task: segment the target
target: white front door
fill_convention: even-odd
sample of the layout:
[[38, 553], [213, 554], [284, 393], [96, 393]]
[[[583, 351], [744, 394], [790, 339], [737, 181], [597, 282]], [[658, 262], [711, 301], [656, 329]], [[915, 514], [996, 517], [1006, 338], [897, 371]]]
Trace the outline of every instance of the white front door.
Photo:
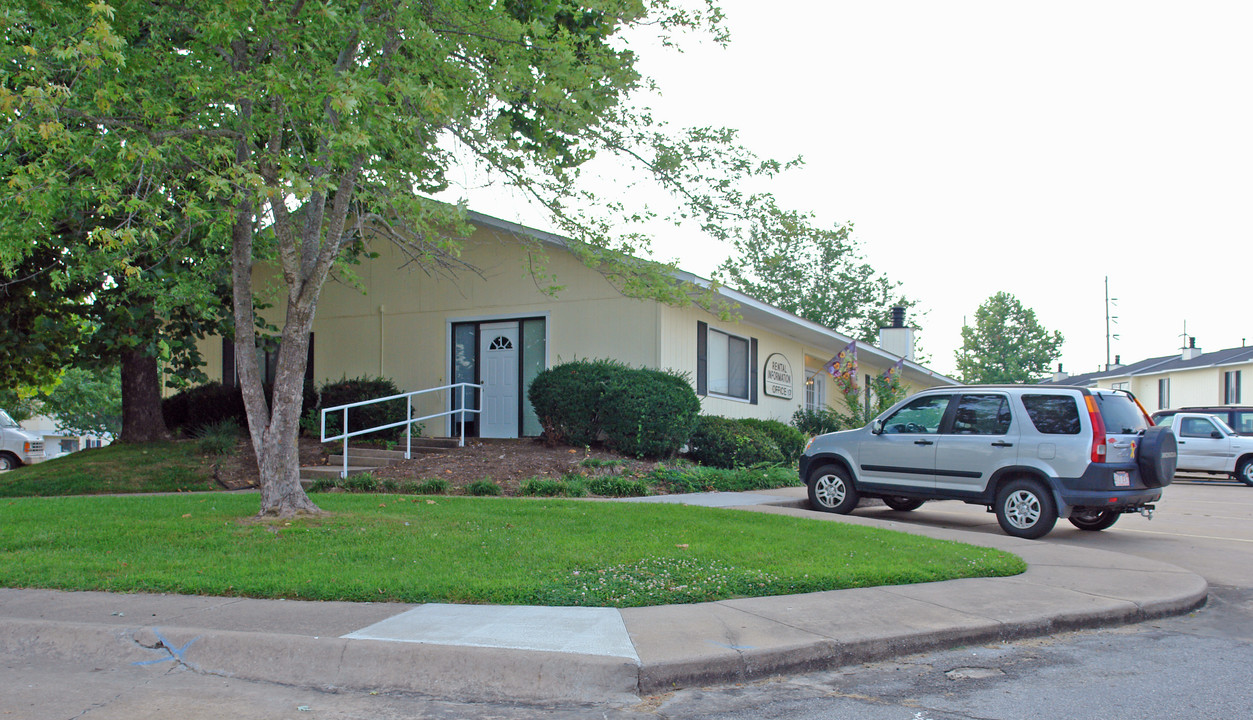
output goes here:
[[479, 334], [479, 354], [481, 371], [482, 395], [480, 437], [491, 438], [516, 438], [519, 434], [519, 398], [518, 322], [482, 323]]

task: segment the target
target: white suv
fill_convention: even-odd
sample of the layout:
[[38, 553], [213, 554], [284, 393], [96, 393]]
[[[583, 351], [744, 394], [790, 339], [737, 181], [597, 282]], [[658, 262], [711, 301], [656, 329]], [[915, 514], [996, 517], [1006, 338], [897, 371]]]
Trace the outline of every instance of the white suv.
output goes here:
[[1155, 427], [1142, 407], [1128, 392], [1074, 387], [1012, 385], [951, 387], [927, 389], [893, 406], [864, 428], [815, 436], [800, 459], [800, 475], [807, 485], [812, 508], [835, 513], [851, 513], [861, 497], [877, 497], [897, 511], [912, 511], [931, 499], [956, 499], [987, 506], [1007, 534], [1027, 538], [1043, 537], [1062, 516], [1082, 530], [1100, 531], [1112, 526], [1122, 513], [1139, 512], [1149, 517], [1165, 486], [1173, 479], [1176, 455], [1175, 437], [1167, 428]]

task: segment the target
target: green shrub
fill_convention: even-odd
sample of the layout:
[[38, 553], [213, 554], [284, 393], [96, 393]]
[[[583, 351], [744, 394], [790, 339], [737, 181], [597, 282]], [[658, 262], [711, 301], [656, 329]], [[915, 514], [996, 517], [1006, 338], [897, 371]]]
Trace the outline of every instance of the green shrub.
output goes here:
[[194, 435], [198, 452], [204, 455], [224, 456], [234, 454], [240, 437], [240, 429], [233, 419], [227, 419], [200, 427]]
[[784, 457], [776, 442], [765, 432], [734, 419], [717, 416], [700, 416], [689, 441], [689, 455], [701, 465], [724, 468], [744, 467], [764, 463], [783, 463]]
[[522, 482], [519, 491], [521, 495], [526, 496], [558, 497], [566, 494], [566, 484], [560, 480], [545, 478], [532, 478]]
[[600, 417], [606, 444], [620, 453], [637, 457], [673, 457], [688, 442], [700, 410], [699, 399], [686, 378], [678, 373], [649, 369], [623, 369], [610, 379], [607, 385]]
[[184, 390], [162, 401], [162, 413], [167, 427], [172, 431], [191, 437], [196, 437], [201, 428], [229, 421], [234, 422], [237, 427], [246, 427], [247, 420], [240, 388], [226, 386], [216, 381]]
[[486, 479], [473, 482], [466, 486], [466, 490], [470, 495], [477, 496], [498, 496], [502, 494], [502, 489], [498, 484]]
[[449, 493], [450, 483], [446, 480], [435, 478], [425, 480], [419, 483], [411, 482], [405, 483], [402, 489], [406, 494], [427, 495], [440, 495]]
[[598, 496], [607, 497], [638, 497], [650, 495], [650, 487], [647, 482], [636, 479], [613, 476], [590, 478], [585, 484], [588, 491]]
[[688, 468], [660, 466], [643, 479], [670, 493], [721, 492], [740, 492], [802, 485], [795, 468], [780, 466], [729, 469], [697, 466]]
[[326, 478], [324, 477], [313, 480], [308, 487], [308, 491], [312, 493], [318, 493], [331, 491], [338, 487], [338, 479], [334, 478]]
[[[202, 427], [232, 420], [240, 429], [249, 426], [240, 388], [216, 382], [211, 382], [184, 390], [162, 400], [162, 413], [167, 427], [172, 431], [193, 438]], [[314, 386], [306, 381], [302, 389], [302, 408], [307, 412], [318, 407], [318, 394]], [[265, 386], [264, 391], [268, 402], [272, 402], [273, 386]], [[302, 419], [302, 428], [306, 425]]]
[[379, 483], [372, 473], [366, 472], [344, 478], [340, 481], [339, 486], [350, 492], [377, 492]]
[[800, 431], [795, 428], [777, 420], [766, 420], [750, 418], [740, 419], [740, 424], [759, 430], [767, 434], [777, 445], [786, 463], [793, 463], [797, 461], [804, 450], [807, 440], [806, 436]]
[[831, 409], [825, 407], [818, 410], [799, 409], [792, 415], [792, 425], [799, 431], [809, 437], [839, 431], [845, 428], [841, 416]]
[[[319, 410], [400, 394], [400, 390], [390, 378], [377, 378], [362, 377], [325, 383], [320, 390], [321, 400]], [[402, 399], [348, 409], [349, 432], [354, 432], [391, 423], [404, 421], [407, 417], [406, 400]], [[341, 432], [343, 411], [336, 411], [329, 414], [326, 420], [327, 435], [333, 435]], [[393, 441], [403, 436], [404, 425], [370, 434], [369, 438]]]
[[607, 388], [611, 379], [628, 368], [624, 364], [611, 360], [575, 360], [548, 368], [537, 375], [528, 387], [528, 397], [542, 426], [545, 439], [550, 443], [564, 443], [577, 446], [591, 445], [599, 440], [601, 428], [600, 417]]

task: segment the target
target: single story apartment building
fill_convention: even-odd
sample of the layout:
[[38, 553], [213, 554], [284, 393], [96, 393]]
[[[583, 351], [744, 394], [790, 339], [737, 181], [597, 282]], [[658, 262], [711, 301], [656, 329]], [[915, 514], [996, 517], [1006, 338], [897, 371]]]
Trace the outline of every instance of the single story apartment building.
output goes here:
[[1188, 344], [1181, 352], [1147, 359], [1124, 365], [1117, 361], [1106, 370], [1074, 376], [1060, 372], [1055, 374], [1050, 382], [1065, 384], [1128, 390], [1134, 394], [1149, 411], [1194, 406], [1239, 405], [1247, 403], [1242, 381], [1244, 372], [1253, 373], [1253, 347], [1245, 346], [1206, 352], [1196, 346], [1195, 338], [1189, 338]]
[[[316, 382], [362, 376], [391, 378], [404, 393], [464, 382], [483, 384], [482, 394], [466, 404], [483, 408], [480, 418], [466, 420], [467, 435], [485, 437], [534, 437], [542, 431], [525, 393], [530, 381], [542, 370], [573, 359], [613, 359], [633, 366], [675, 370], [687, 376], [700, 397], [705, 414], [790, 421], [795, 410], [840, 404], [832, 377], [822, 367], [853, 341], [848, 337], [723, 286], [715, 291], [735, 307], [732, 321], [695, 305], [682, 307], [627, 297], [608, 280], [571, 253], [562, 237], [471, 211], [472, 234], [462, 241], [460, 259], [469, 269], [452, 274], [430, 273], [406, 265], [406, 257], [388, 242], [371, 242], [372, 256], [353, 268], [360, 287], [329, 280], [323, 290], [314, 323], [308, 377]], [[857, 373], [866, 380], [895, 366], [909, 390], [956, 382], [913, 361], [913, 329], [900, 322], [882, 331], [879, 346], [856, 343]], [[235, 383], [233, 346], [221, 338], [204, 341], [201, 348], [210, 378]], [[415, 417], [461, 406], [446, 391], [414, 399]], [[544, 273], [563, 289], [550, 294], [533, 272], [538, 248], [544, 256]], [[427, 435], [457, 434], [456, 420], [447, 417], [427, 423]], [[272, 374], [272, 353], [258, 352], [261, 369]], [[256, 288], [279, 285], [259, 271]], [[682, 272], [679, 278], [709, 288], [709, 282]]]

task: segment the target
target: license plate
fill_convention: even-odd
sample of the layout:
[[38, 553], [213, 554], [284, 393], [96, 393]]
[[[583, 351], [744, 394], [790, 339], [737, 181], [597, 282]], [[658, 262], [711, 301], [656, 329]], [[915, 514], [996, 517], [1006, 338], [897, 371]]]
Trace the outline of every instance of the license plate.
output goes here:
[[1131, 483], [1129, 473], [1126, 471], [1115, 471], [1114, 476], [1114, 483], [1115, 487], [1129, 487]]

